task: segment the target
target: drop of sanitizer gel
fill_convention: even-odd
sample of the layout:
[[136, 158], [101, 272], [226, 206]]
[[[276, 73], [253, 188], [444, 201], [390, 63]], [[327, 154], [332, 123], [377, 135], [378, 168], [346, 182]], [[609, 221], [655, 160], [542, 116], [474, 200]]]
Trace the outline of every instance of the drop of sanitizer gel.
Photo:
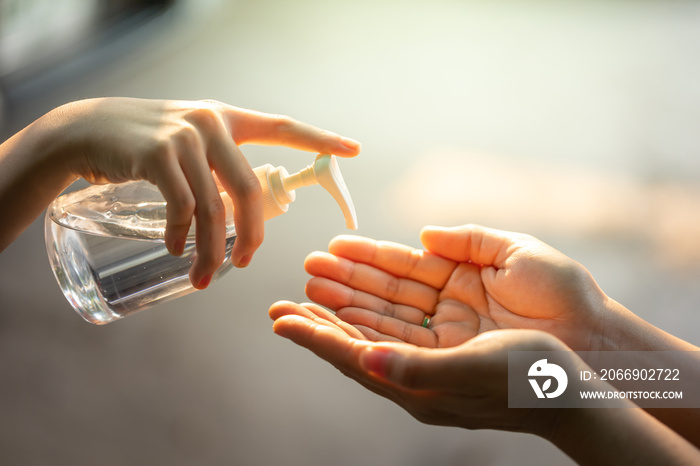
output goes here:
[[[166, 203], [157, 187], [145, 181], [135, 181], [119, 184], [97, 185], [60, 196], [49, 206], [45, 219], [45, 240], [50, 263], [61, 290], [77, 313], [90, 323], [105, 324], [122, 318], [155, 305], [196, 291], [189, 281], [189, 271], [195, 256], [194, 224], [190, 230], [184, 252], [181, 256], [172, 256], [165, 247]], [[356, 215], [352, 201], [341, 174], [335, 156], [320, 153], [312, 165], [290, 176], [284, 168], [265, 165], [254, 169], [263, 190], [264, 215], [266, 220], [286, 212], [290, 203], [295, 200], [295, 189], [319, 183], [334, 197], [342, 209], [348, 229], [357, 229]], [[232, 268], [231, 253], [236, 236], [231, 200], [222, 188], [221, 195], [227, 210], [225, 260], [212, 279], [217, 280]]]

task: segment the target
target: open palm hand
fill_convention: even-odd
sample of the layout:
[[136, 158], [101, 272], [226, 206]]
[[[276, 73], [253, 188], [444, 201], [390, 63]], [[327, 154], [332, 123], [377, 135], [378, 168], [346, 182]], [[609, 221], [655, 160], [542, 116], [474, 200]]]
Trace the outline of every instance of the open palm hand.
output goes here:
[[340, 236], [331, 241], [328, 253], [313, 252], [306, 260], [305, 268], [313, 277], [305, 288], [310, 299], [333, 310], [338, 318], [354, 326], [367, 338], [374, 341], [401, 341], [429, 348], [453, 347], [489, 330], [508, 328], [524, 328], [544, 330], [558, 337], [575, 349], [587, 349], [596, 321], [596, 312], [607, 298], [584, 267], [531, 236], [470, 225], [450, 229], [430, 227], [423, 230], [421, 238], [427, 252], [407, 246], [360, 237]]

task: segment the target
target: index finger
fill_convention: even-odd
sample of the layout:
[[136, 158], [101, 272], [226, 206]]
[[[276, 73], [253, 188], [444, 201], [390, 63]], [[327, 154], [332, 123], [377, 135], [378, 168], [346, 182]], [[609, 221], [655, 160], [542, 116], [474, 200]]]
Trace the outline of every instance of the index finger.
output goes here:
[[380, 269], [396, 277], [409, 279], [429, 286], [436, 289], [442, 289], [449, 279], [457, 264], [453, 261], [428, 252], [397, 243], [385, 241], [379, 241], [364, 237], [348, 235], [340, 235], [331, 240], [328, 250], [331, 254]]
[[229, 121], [232, 136], [237, 145], [250, 143], [264, 145], [279, 145], [306, 151], [332, 154], [344, 157], [352, 157], [358, 155], [361, 149], [361, 144], [354, 140], [294, 119], [286, 115], [270, 114], [241, 108], [226, 106], [224, 112]]
[[508, 232], [472, 224], [456, 227], [446, 227], [426, 226], [421, 232], [421, 241], [429, 251], [452, 260], [460, 262], [471, 262], [481, 265], [492, 265], [499, 268], [504, 268], [506, 260], [510, 255], [517, 242], [522, 240], [533, 241], [533, 238], [523, 234]]

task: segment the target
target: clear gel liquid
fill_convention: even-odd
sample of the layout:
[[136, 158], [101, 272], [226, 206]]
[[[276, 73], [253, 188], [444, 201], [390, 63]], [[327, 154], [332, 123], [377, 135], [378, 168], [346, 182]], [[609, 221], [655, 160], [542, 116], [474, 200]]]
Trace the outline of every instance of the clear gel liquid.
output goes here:
[[[196, 291], [189, 281], [189, 270], [195, 258], [194, 236], [189, 237], [183, 254], [177, 257], [170, 254], [164, 244], [165, 214], [165, 203], [155, 187], [140, 183], [131, 183], [132, 186], [118, 185], [120, 190], [135, 189], [133, 202], [128, 192], [106, 192], [99, 185], [77, 193], [62, 196], [50, 206], [45, 219], [46, 245], [51, 266], [62, 291], [75, 310], [87, 321], [96, 324], [106, 324], [157, 304]], [[227, 233], [225, 262], [213, 278], [217, 279], [231, 268], [231, 252], [236, 236], [231, 223]]]

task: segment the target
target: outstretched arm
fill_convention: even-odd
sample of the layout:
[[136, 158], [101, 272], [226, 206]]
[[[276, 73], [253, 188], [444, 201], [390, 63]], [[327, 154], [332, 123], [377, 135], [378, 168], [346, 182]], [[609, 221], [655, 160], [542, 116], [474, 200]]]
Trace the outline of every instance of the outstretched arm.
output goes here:
[[0, 219], [0, 251], [7, 247], [46, 207], [65, 188], [81, 176], [91, 183], [121, 182], [142, 179], [157, 184], [167, 202], [166, 247], [175, 255], [181, 255], [192, 218], [197, 220], [197, 258], [190, 273], [191, 283], [200, 288], [206, 287], [208, 280], [223, 261], [225, 242], [225, 210], [212, 174], [213, 170], [234, 202], [234, 217], [238, 236], [232, 252], [233, 263], [238, 266], [246, 266], [261, 243], [264, 233], [261, 192], [257, 179], [238, 146], [247, 143], [286, 146], [303, 150], [354, 156], [361, 150], [357, 142], [284, 116], [267, 114], [239, 108], [213, 101], [184, 102], [119, 98], [102, 98], [70, 103], [51, 111], [0, 145]]
[[[543, 330], [557, 337], [574, 350], [591, 351], [654, 351], [653, 367], [678, 367], [687, 379], [700, 379], [696, 356], [698, 348], [653, 326], [605, 295], [588, 271], [580, 264], [531, 236], [471, 225], [452, 228], [427, 227], [420, 233], [426, 251], [394, 243], [353, 236], [340, 236], [330, 242], [329, 253], [313, 252], [306, 260], [306, 269], [312, 276], [307, 285], [307, 295], [314, 301], [335, 311], [338, 317], [356, 326], [369, 339], [375, 341], [403, 341], [426, 347], [453, 347], [489, 330], [518, 328]], [[660, 409], [648, 409], [648, 411], [695, 444], [700, 446], [700, 409]]]

